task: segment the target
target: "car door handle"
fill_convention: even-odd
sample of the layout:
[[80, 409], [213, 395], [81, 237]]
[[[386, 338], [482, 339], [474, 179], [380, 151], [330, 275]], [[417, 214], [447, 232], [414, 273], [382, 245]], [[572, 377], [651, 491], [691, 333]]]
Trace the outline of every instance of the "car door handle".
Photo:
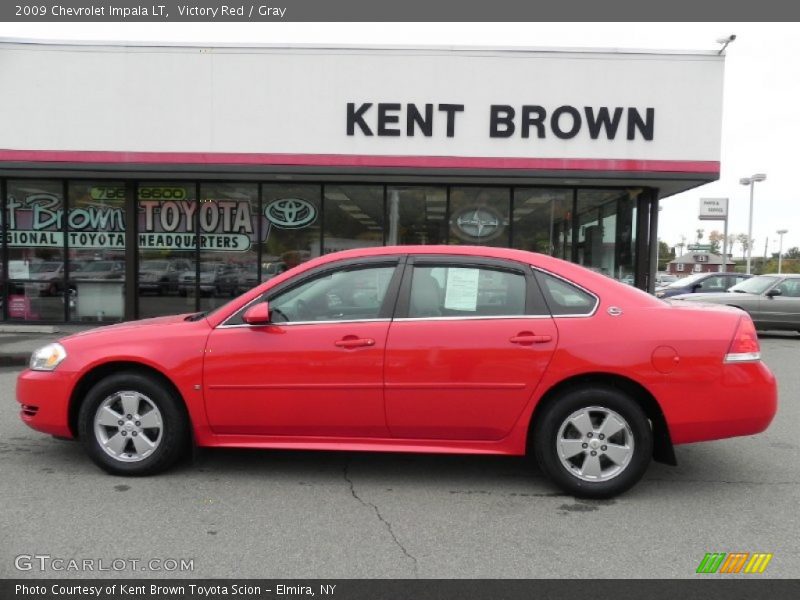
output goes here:
[[355, 336], [345, 336], [344, 338], [335, 342], [335, 346], [348, 349], [360, 347], [365, 347], [374, 346], [376, 340], [369, 338], [359, 338]]
[[509, 341], [512, 343], [523, 345], [528, 345], [551, 342], [553, 336], [547, 335], [536, 335], [531, 332], [521, 332], [515, 336], [511, 337]]

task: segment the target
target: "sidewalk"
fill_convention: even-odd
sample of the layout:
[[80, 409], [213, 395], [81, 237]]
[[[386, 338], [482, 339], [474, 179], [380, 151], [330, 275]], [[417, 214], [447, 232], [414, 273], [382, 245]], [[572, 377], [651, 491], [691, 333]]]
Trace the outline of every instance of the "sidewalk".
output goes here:
[[[15, 366], [24, 366], [28, 364], [31, 354], [35, 349], [69, 335], [97, 327], [97, 325], [58, 324], [50, 328], [32, 326], [28, 324], [19, 324], [7, 323], [0, 325], [0, 367]], [[53, 332], [44, 333], [40, 331], [48, 329]]]

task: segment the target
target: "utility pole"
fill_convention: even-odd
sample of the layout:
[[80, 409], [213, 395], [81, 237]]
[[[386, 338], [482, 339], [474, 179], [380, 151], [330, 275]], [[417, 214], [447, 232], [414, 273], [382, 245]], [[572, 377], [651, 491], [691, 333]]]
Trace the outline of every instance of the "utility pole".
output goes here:
[[783, 238], [784, 234], [788, 233], [788, 229], [782, 229], [777, 231], [780, 237], [779, 247], [778, 266], [778, 274], [781, 274], [782, 270], [782, 252]]

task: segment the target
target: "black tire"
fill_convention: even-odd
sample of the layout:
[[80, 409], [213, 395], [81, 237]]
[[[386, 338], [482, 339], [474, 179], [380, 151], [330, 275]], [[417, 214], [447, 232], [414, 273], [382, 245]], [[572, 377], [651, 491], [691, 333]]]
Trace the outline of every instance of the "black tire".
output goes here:
[[[95, 463], [107, 472], [117, 475], [140, 476], [156, 474], [167, 469], [180, 459], [187, 449], [189, 440], [189, 427], [188, 418], [182, 401], [165, 385], [157, 379], [146, 374], [132, 371], [128, 371], [109, 375], [100, 381], [90, 390], [80, 408], [78, 419], [78, 428], [79, 438], [86, 452]], [[94, 421], [99, 408], [110, 398], [123, 391], [131, 391], [140, 394], [160, 411], [160, 431], [155, 449], [148, 455], [135, 462], [126, 462], [112, 456], [104, 450], [96, 433]]]
[[[641, 479], [651, 459], [653, 450], [653, 435], [651, 426], [641, 406], [621, 390], [610, 386], [590, 386], [569, 389], [552, 398], [537, 416], [531, 439], [533, 452], [542, 471], [557, 485], [570, 494], [580, 497], [597, 499], [615, 496], [629, 489]], [[572, 458], [577, 463], [569, 468], [563, 463], [558, 451], [559, 433], [563, 424], [565, 437], [579, 435], [578, 430], [566, 423], [571, 416], [590, 406], [612, 411], [624, 420], [627, 427], [618, 434], [633, 441], [630, 457], [622, 467], [607, 458], [601, 448], [596, 448], [598, 462], [604, 461], [607, 480], [602, 477], [596, 481], [588, 481], [580, 477], [580, 469], [585, 466], [582, 462], [588, 459], [589, 448]], [[586, 411], [593, 421], [602, 418], [603, 412]], [[598, 426], [591, 431], [595, 443], [599, 443]], [[593, 442], [582, 437], [575, 442]]]

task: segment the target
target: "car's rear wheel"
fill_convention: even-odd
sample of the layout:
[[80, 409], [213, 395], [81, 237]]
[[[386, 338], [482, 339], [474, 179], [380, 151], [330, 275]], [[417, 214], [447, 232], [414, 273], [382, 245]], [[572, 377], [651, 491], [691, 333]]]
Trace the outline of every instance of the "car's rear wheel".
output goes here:
[[538, 417], [532, 433], [533, 450], [539, 465], [546, 475], [564, 490], [577, 496], [591, 498], [607, 498], [624, 492], [641, 479], [651, 459], [653, 446], [653, 436], [649, 421], [641, 407], [625, 393], [613, 387], [599, 386], [569, 389], [550, 401]]
[[80, 408], [78, 421], [79, 437], [85, 449], [94, 462], [110, 473], [121, 475], [150, 475], [165, 470], [177, 461], [186, 450], [188, 438], [188, 422], [180, 399], [154, 378], [143, 373], [123, 372], [105, 377], [91, 389]]

